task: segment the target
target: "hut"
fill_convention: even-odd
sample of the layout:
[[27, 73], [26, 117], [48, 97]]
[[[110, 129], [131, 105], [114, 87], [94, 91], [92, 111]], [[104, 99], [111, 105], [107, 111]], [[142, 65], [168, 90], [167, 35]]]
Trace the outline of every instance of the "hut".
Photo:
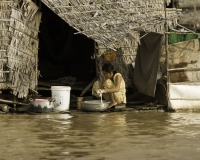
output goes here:
[[[154, 76], [151, 80], [147, 79], [144, 83], [150, 83], [144, 87], [148, 88], [148, 94], [146, 91], [142, 92], [142, 90], [146, 90], [143, 86], [145, 84], [139, 84], [135, 87], [134, 78], [134, 64], [137, 52], [138, 44], [141, 38], [139, 32], [144, 31], [147, 33], [142, 36], [145, 37], [148, 33], [151, 39], [155, 37], [149, 32], [155, 32], [159, 34], [160, 44], [165, 30], [164, 26], [165, 22], [165, 5], [164, 1], [93, 1], [52, 1], [44, 0], [42, 2], [64, 21], [76, 30], [75, 36], [81, 34], [95, 41], [94, 46], [94, 54], [91, 58], [95, 58], [96, 66], [96, 73], [100, 79], [102, 78], [101, 67], [104, 63], [109, 61], [114, 65], [115, 69], [123, 75], [128, 89], [128, 101], [134, 101], [141, 97], [151, 101], [153, 96], [155, 98], [156, 79], [157, 75], [158, 65], [153, 68], [153, 72]], [[169, 21], [174, 23], [169, 24], [173, 29], [173, 26], [177, 17], [179, 17], [180, 11], [175, 9], [168, 9], [168, 15]], [[166, 104], [166, 91], [160, 99], [164, 99], [160, 102]], [[149, 74], [150, 76], [152, 68], [148, 68]], [[84, 89], [88, 89], [91, 85], [93, 81]], [[140, 87], [139, 93], [137, 86]], [[159, 56], [159, 48], [157, 52]], [[163, 88], [164, 84], [160, 87]], [[139, 94], [139, 96], [134, 97]]]
[[[24, 0], [22, 1], [8, 1], [12, 4], [7, 6], [10, 12], [7, 15], [9, 20], [6, 28], [10, 38], [4, 46], [4, 56], [1, 56], [1, 70], [2, 74], [0, 88], [2, 90], [9, 88], [14, 96], [20, 98], [26, 98], [30, 93], [37, 96], [38, 90], [46, 90], [40, 86], [49, 86], [56, 82], [71, 85], [74, 90], [81, 90], [82, 96], [89, 89], [96, 76], [102, 79], [101, 66], [106, 62], [111, 62], [115, 67], [117, 71], [121, 72], [125, 80], [128, 91], [128, 100], [131, 101], [143, 98], [152, 100], [152, 98], [162, 104], [168, 105], [171, 109], [176, 108], [170, 101], [170, 91], [169, 74], [171, 71], [170, 59], [176, 59], [173, 57], [169, 57], [170, 49], [168, 49], [168, 34], [173, 34], [168, 32], [168, 28], [177, 33], [190, 33], [192, 32], [178, 22], [181, 15], [181, 9], [174, 8], [178, 1], [162, 0], [117, 0], [40, 0]], [[39, 77], [44, 81], [49, 79], [63, 77], [62, 79], [52, 80], [50, 84], [38, 81]], [[87, 81], [83, 88], [81, 87], [82, 80]], [[22, 35], [19, 42], [17, 38]], [[21, 14], [15, 13], [19, 11]], [[17, 17], [13, 16], [20, 15]]]

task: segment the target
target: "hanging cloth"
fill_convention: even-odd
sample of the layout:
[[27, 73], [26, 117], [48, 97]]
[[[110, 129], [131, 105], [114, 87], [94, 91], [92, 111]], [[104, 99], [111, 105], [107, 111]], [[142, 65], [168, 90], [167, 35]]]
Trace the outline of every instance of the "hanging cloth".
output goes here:
[[[161, 56], [162, 39], [163, 35], [158, 33], [149, 33], [141, 39], [141, 45], [138, 46], [137, 54], [135, 62], [134, 77], [134, 83], [138, 91], [139, 92], [144, 94], [150, 96], [154, 97], [155, 93], [156, 83], [157, 79], [157, 75], [159, 64], [160, 54]], [[145, 34], [143, 33], [142, 32], [140, 36], [142, 36]]]

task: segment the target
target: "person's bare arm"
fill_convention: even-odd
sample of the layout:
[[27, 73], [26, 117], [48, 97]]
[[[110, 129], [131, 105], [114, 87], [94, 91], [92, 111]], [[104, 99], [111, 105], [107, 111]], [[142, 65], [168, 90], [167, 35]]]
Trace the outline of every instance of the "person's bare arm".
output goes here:
[[120, 86], [122, 79], [121, 75], [117, 75], [116, 78], [116, 86], [113, 88], [108, 89], [104, 89], [106, 93], [109, 93], [118, 92], [120, 88]]

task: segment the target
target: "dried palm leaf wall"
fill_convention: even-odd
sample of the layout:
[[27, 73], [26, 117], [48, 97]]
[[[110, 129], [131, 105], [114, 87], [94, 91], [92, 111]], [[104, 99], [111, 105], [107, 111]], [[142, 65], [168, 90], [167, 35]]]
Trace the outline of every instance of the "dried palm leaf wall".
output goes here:
[[35, 91], [36, 90], [38, 75], [37, 71], [38, 57], [38, 42], [39, 44], [38, 36], [41, 14], [38, 10], [38, 7], [30, 0], [23, 0], [22, 3], [15, 3], [18, 4], [13, 6], [14, 2], [7, 6], [10, 11], [9, 19], [9, 23], [7, 23], [5, 27], [9, 34], [9, 42], [5, 46], [5, 50], [3, 57], [5, 59], [5, 63], [1, 63], [2, 66], [4, 66], [3, 71], [7, 73], [2, 76], [4, 80], [8, 82], [4, 83], [1, 83], [2, 85], [0, 89], [11, 88], [14, 95], [20, 98], [27, 97], [29, 90]]
[[[112, 63], [114, 67], [117, 72], [121, 73], [125, 81], [126, 85], [126, 87], [133, 87], [132, 81], [132, 77], [129, 74], [129, 70], [133, 62], [135, 62], [135, 59], [137, 51], [138, 44], [136, 41], [124, 40], [125, 41], [121, 41], [121, 48], [116, 50], [116, 58], [111, 61], [107, 61], [104, 56], [105, 54], [106, 53], [112, 51], [112, 49], [107, 48], [103, 45], [98, 45], [94, 48], [96, 48], [96, 52], [97, 64], [96, 62], [97, 70], [98, 74], [100, 78], [100, 80], [103, 80], [103, 75], [101, 71], [103, 64], [104, 64], [108, 62]], [[137, 34], [137, 35], [139, 39], [139, 34]]]
[[0, 89], [4, 89], [7, 88], [7, 84], [6, 83], [7, 79], [6, 78], [8, 73], [6, 65], [7, 64], [7, 60], [6, 55], [7, 47], [10, 43], [11, 38], [10, 36], [10, 32], [8, 30], [8, 26], [10, 22], [10, 16], [11, 12], [10, 5], [15, 5], [16, 7], [16, 4], [14, 0], [0, 0]]

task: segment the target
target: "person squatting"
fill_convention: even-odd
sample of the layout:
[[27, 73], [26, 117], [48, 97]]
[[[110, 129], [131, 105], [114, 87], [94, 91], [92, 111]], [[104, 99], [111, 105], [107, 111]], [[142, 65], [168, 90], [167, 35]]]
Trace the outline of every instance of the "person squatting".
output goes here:
[[92, 89], [92, 95], [98, 97], [99, 97], [102, 95], [105, 100], [109, 100], [110, 102], [108, 109], [118, 104], [126, 103], [126, 89], [124, 80], [121, 74], [116, 72], [114, 69], [113, 65], [111, 63], [107, 63], [102, 66], [102, 71], [105, 79], [101, 81], [99, 80], [94, 82]]

